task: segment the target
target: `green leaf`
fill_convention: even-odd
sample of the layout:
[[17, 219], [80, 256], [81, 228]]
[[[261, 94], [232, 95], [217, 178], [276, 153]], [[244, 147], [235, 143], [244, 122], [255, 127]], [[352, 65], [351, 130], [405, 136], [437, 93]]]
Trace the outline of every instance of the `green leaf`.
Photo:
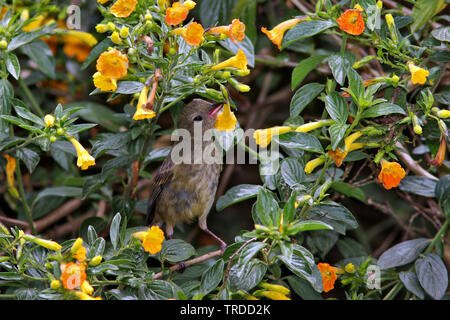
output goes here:
[[313, 101], [317, 96], [325, 87], [323, 84], [315, 83], [308, 83], [297, 90], [291, 100], [290, 107], [290, 116], [295, 117], [299, 115], [311, 101]]
[[339, 233], [344, 234], [346, 229], [354, 229], [358, 227], [358, 224], [352, 213], [345, 207], [341, 205], [331, 201], [326, 201], [321, 204], [312, 208], [310, 213], [310, 217], [319, 220], [323, 221], [333, 226], [334, 230]]
[[36, 167], [39, 162], [40, 158], [38, 154], [32, 150], [27, 148], [21, 148], [16, 151], [17, 158], [24, 162], [30, 174], [31, 174]]
[[358, 100], [364, 95], [364, 86], [363, 81], [361, 77], [357, 71], [352, 68], [348, 69], [347, 74], [349, 81], [349, 87], [350, 89]]
[[170, 239], [172, 240], [167, 240], [163, 242], [162, 248], [159, 254], [160, 260], [162, 261], [166, 260], [173, 263], [183, 261], [196, 254], [196, 252], [193, 246], [179, 239]]
[[329, 66], [336, 81], [343, 87], [345, 80], [348, 71], [349, 71], [356, 60], [355, 55], [347, 51], [343, 53], [337, 53], [333, 55], [329, 56], [328, 61]]
[[231, 20], [232, 10], [235, 4], [235, 0], [201, 0], [199, 4], [199, 13], [202, 24], [205, 28], [210, 27], [216, 25], [225, 25], [229, 24]]
[[330, 94], [325, 97], [325, 103], [326, 109], [332, 119], [340, 123], [344, 123], [347, 121], [348, 115], [348, 108], [342, 96], [336, 92], [331, 92]]
[[338, 233], [334, 231], [330, 230], [319, 230], [310, 233], [306, 239], [306, 242], [311, 251], [316, 255], [319, 255], [321, 259], [325, 259], [326, 256], [329, 252], [335, 245], [338, 239]]
[[303, 150], [311, 152], [322, 153], [324, 152], [322, 146], [320, 142], [316, 137], [306, 133], [302, 132], [288, 132], [283, 134], [273, 137], [273, 140], [279, 144], [287, 148], [294, 148]]
[[417, 275], [413, 272], [405, 271], [403, 271], [399, 273], [399, 277], [401, 281], [406, 288], [406, 289], [412, 293], [416, 296], [423, 300], [425, 297], [425, 292], [421, 286], [418, 279]]
[[110, 228], [110, 237], [111, 243], [114, 249], [115, 252], [119, 243], [119, 235], [120, 229], [121, 215], [120, 213], [116, 213], [112, 220]]
[[[13, 98], [14, 94], [14, 90], [10, 82], [6, 80], [2, 80], [4, 81], [0, 81], [0, 116], [3, 116], [10, 115], [11, 111], [10, 106], [10, 99]], [[8, 122], [0, 118], [0, 133], [5, 133], [6, 135], [9, 131], [9, 127]]]
[[436, 184], [435, 189], [435, 196], [438, 201], [440, 206], [448, 199], [450, 198], [450, 174], [442, 176]]
[[431, 33], [431, 35], [435, 38], [440, 41], [443, 41], [450, 42], [450, 27], [441, 27], [443, 28], [434, 29]]
[[347, 237], [348, 238], [343, 238], [338, 240], [336, 244], [337, 247], [339, 251], [345, 259], [353, 258], [358, 257], [362, 257], [367, 256], [367, 253], [363, 246], [358, 242], [352, 239]]
[[220, 259], [206, 270], [203, 273], [201, 279], [200, 289], [202, 294], [206, 295], [216, 288], [219, 284], [221, 281], [223, 276], [224, 262], [222, 259]]
[[115, 93], [122, 94], [132, 94], [136, 93], [141, 92], [145, 85], [141, 82], [135, 81], [119, 81], [117, 85], [117, 89], [116, 89]]
[[279, 214], [278, 209], [279, 209], [278, 204], [273, 195], [270, 191], [263, 188], [259, 188], [258, 191], [257, 201], [255, 203], [255, 212], [257, 216], [257, 222], [266, 226], [272, 227], [277, 223]]
[[294, 158], [287, 158], [282, 161], [280, 172], [284, 180], [290, 187], [294, 187], [299, 184], [301, 184], [305, 179], [305, 175], [304, 170], [301, 164]]
[[243, 290], [248, 292], [260, 283], [263, 279], [265, 274], [266, 274], [267, 268], [264, 264], [257, 259], [253, 259], [248, 263], [242, 266], [237, 263], [230, 269], [229, 278], [229, 286], [232, 291]]
[[100, 104], [84, 101], [76, 102], [65, 105], [66, 110], [70, 108], [80, 107], [81, 109], [74, 114], [84, 120], [92, 123], [96, 123], [104, 128], [114, 132], [119, 132], [120, 125], [124, 125], [125, 121], [117, 117], [115, 113], [110, 111], [112, 110]]
[[221, 211], [227, 207], [236, 203], [241, 202], [246, 200], [257, 196], [259, 190], [263, 188], [263, 187], [259, 185], [241, 184], [243, 185], [238, 185], [231, 188], [222, 196], [217, 200], [216, 207], [216, 211]]
[[349, 125], [342, 123], [338, 123], [331, 125], [328, 130], [331, 140], [331, 142], [330, 146], [332, 150], [336, 150], [340, 143], [344, 137]]
[[283, 49], [290, 44], [296, 41], [315, 35], [324, 31], [336, 25], [334, 22], [327, 20], [312, 20], [310, 21], [302, 22], [290, 30], [284, 35], [281, 46], [281, 49]]
[[102, 170], [101, 175], [102, 180], [106, 179], [113, 171], [118, 169], [118, 168], [130, 165], [133, 160], [133, 158], [127, 155], [123, 155], [112, 159], [110, 159], [102, 166]]
[[43, 40], [38, 40], [31, 43], [25, 45], [21, 47], [22, 52], [26, 55], [33, 61], [34, 61], [40, 70], [46, 75], [52, 79], [56, 78], [55, 71], [55, 60], [52, 52], [48, 46]]
[[83, 70], [87, 68], [93, 61], [97, 60], [97, 59], [102, 52], [106, 51], [109, 47], [113, 45], [113, 42], [107, 37], [102, 41], [97, 44], [90, 52], [88, 56], [81, 66], [81, 70]]
[[402, 114], [405, 115], [406, 113], [400, 106], [390, 103], [382, 103], [377, 105], [376, 105], [367, 109], [362, 113], [361, 117], [364, 118], [370, 118], [382, 116], [387, 115], [394, 113]]
[[91, 150], [92, 156], [96, 158], [105, 152], [109, 150], [117, 150], [123, 148], [126, 144], [130, 142], [131, 138], [131, 132], [120, 132], [122, 133], [112, 134], [108, 133], [96, 135], [96, 139], [97, 138]]
[[424, 289], [432, 298], [436, 300], [440, 300], [444, 295], [447, 289], [448, 285], [448, 275], [446, 267], [441, 258], [437, 254], [429, 253], [424, 256], [417, 259], [415, 264], [415, 268], [419, 282]]
[[416, 239], [402, 242], [392, 247], [383, 253], [378, 260], [377, 265], [383, 270], [407, 264], [415, 260], [429, 244], [431, 239], [420, 238]]
[[267, 246], [267, 244], [262, 242], [251, 242], [245, 246], [239, 254], [239, 259], [238, 264], [243, 265], [247, 264], [261, 249]]
[[344, 195], [360, 200], [361, 202], [365, 202], [366, 201], [366, 197], [363, 190], [360, 188], [354, 187], [347, 183], [340, 181], [336, 181], [332, 183], [331, 188], [332, 188], [337, 191]]
[[300, 232], [318, 230], [333, 230], [333, 227], [325, 222], [313, 220], [308, 220], [306, 221], [300, 221], [296, 223], [289, 227], [288, 232], [289, 235], [294, 235]]
[[290, 286], [294, 291], [297, 295], [298, 295], [304, 300], [322, 300], [322, 295], [315, 290], [314, 290], [309, 282], [299, 277], [295, 276], [288, 276], [287, 279]]
[[42, 127], [46, 126], [45, 125], [43, 120], [39, 117], [34, 114], [28, 110], [22, 107], [14, 105], [15, 110], [19, 117], [26, 119]]
[[58, 187], [50, 187], [43, 190], [38, 193], [33, 201], [32, 208], [37, 202], [37, 201], [45, 197], [51, 196], [56, 197], [70, 197], [77, 198], [81, 197], [81, 195], [82, 189], [78, 187], [71, 187], [62, 186]]
[[316, 55], [305, 59], [300, 62], [294, 69], [292, 73], [291, 88], [293, 90], [299, 85], [300, 85], [307, 75], [319, 65], [326, 56], [327, 55]]
[[8, 45], [7, 51], [10, 52], [16, 49], [17, 48], [27, 44], [43, 36], [51, 34], [56, 24], [55, 25], [49, 26], [42, 29], [38, 31], [30, 32], [22, 32], [20, 33], [11, 40]]
[[415, 4], [412, 11], [412, 17], [414, 18], [414, 22], [411, 26], [411, 32], [413, 33], [422, 27], [433, 18], [434, 15], [437, 14], [444, 4], [444, 0], [418, 0]]
[[426, 197], [435, 197], [435, 189], [438, 181], [426, 177], [418, 176], [408, 176], [400, 181], [399, 187], [402, 191], [411, 193], [419, 195]]
[[16, 55], [12, 53], [8, 53], [6, 56], [6, 67], [9, 73], [17, 80], [19, 79], [20, 75], [20, 64], [18, 59]]

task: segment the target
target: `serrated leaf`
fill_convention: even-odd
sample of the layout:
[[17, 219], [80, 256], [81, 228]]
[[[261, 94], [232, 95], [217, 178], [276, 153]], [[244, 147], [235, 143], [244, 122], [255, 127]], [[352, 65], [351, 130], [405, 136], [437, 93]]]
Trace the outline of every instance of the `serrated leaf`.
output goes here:
[[203, 273], [201, 278], [200, 289], [203, 295], [207, 295], [209, 293], [217, 287], [221, 281], [223, 276], [224, 262], [221, 258], [217, 261], [204, 272]]
[[325, 103], [326, 109], [328, 113], [332, 119], [339, 123], [344, 123], [347, 121], [348, 115], [348, 109], [347, 105], [341, 95], [336, 92], [331, 92], [330, 94], [325, 97]]
[[308, 83], [297, 90], [291, 100], [290, 107], [290, 116], [295, 117], [299, 115], [311, 101], [313, 101], [317, 96], [325, 87], [323, 84], [315, 83]]
[[361, 116], [363, 118], [370, 118], [382, 116], [391, 114], [396, 113], [405, 115], [406, 113], [400, 106], [390, 103], [383, 103], [376, 105], [369, 108], [364, 111]]
[[343, 86], [348, 72], [356, 60], [355, 55], [347, 51], [343, 53], [337, 53], [331, 56], [329, 56], [328, 61], [329, 66], [336, 81], [342, 86]]

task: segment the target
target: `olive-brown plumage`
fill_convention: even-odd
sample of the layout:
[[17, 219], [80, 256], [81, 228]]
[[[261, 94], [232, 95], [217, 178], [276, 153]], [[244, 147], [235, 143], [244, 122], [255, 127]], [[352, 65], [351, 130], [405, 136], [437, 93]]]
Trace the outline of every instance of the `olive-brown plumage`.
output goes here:
[[[216, 104], [212, 104], [201, 99], [195, 99], [186, 105], [180, 114], [177, 128], [188, 130], [191, 147], [191, 154], [189, 163], [174, 163], [171, 152], [154, 176], [150, 187], [151, 191], [147, 207], [147, 224], [166, 223], [166, 235], [171, 238], [173, 234], [173, 228], [176, 222], [190, 222], [198, 217], [198, 224], [200, 228], [211, 235], [220, 242], [222, 251], [226, 249], [226, 244], [207, 228], [207, 217], [213, 204], [222, 167], [221, 163], [208, 164], [203, 161], [202, 155], [198, 152], [199, 148], [194, 151], [195, 142], [204, 151], [214, 146], [212, 139], [203, 139], [203, 134], [206, 130], [214, 128], [217, 111], [221, 107]], [[202, 127], [202, 133], [199, 137], [194, 134], [194, 126]], [[187, 143], [182, 140], [178, 143]], [[218, 152], [216, 148], [213, 152]]]

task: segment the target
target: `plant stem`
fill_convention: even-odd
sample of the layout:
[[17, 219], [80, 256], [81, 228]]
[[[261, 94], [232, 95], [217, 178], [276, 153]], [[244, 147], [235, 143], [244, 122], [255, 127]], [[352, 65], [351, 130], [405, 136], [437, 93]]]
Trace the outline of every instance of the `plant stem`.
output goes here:
[[36, 230], [33, 223], [32, 214], [31, 210], [26, 200], [22, 181], [22, 177], [20, 169], [20, 161], [19, 159], [17, 160], [16, 171], [17, 179], [21, 200], [25, 210], [26, 214], [31, 230], [32, 234], [36, 235]]
[[447, 219], [444, 224], [435, 236], [430, 244], [424, 252], [424, 254], [430, 253], [439, 239], [443, 236], [445, 232], [448, 227], [450, 219]]
[[33, 95], [26, 84], [25, 83], [20, 77], [18, 81], [18, 82], [20, 86], [24, 92], [26, 96], [29, 100], [34, 110], [42, 117], [44, 117], [44, 113], [35, 99]]
[[395, 298], [395, 297], [401, 289], [402, 288], [402, 284], [400, 280], [389, 292], [383, 299], [384, 300], [391, 300]]

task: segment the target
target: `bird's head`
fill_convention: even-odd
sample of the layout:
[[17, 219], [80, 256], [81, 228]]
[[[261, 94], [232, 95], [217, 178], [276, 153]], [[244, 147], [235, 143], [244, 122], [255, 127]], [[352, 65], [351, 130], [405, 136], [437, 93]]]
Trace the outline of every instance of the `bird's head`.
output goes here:
[[192, 135], [194, 132], [194, 126], [200, 124], [201, 124], [202, 128], [202, 132], [214, 128], [215, 122], [219, 111], [222, 109], [223, 103], [213, 103], [206, 101], [202, 99], [194, 99], [184, 107], [180, 114], [178, 122], [178, 127], [188, 130]]

